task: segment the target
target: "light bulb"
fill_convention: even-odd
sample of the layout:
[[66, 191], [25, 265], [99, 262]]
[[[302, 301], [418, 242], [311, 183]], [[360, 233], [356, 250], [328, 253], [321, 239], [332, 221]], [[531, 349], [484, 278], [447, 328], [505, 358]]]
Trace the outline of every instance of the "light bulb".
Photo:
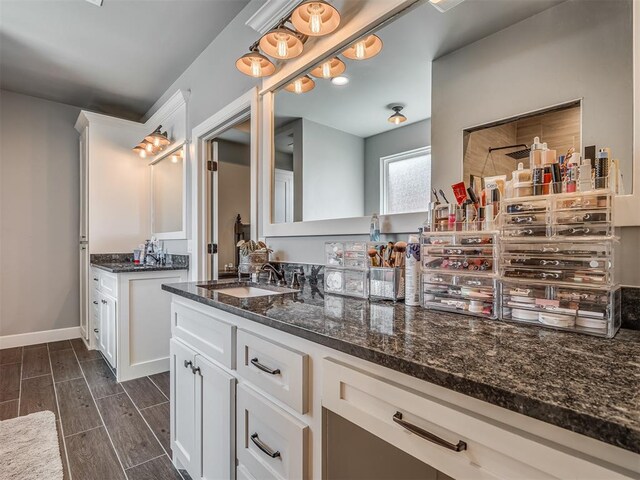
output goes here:
[[364, 39], [355, 45], [355, 55], [357, 59], [364, 59], [366, 54], [366, 47]]
[[332, 78], [331, 77], [331, 62], [329, 61], [322, 64], [322, 77], [326, 79]]
[[172, 163], [178, 163], [178, 157], [177, 155], [173, 155], [171, 158]]
[[294, 92], [297, 94], [301, 94], [302, 92], [302, 79], [298, 79], [294, 81]]
[[398, 116], [394, 116], [392, 120], [393, 123], [397, 125], [401, 123], [401, 118]]
[[322, 29], [322, 19], [321, 15], [322, 11], [322, 7], [319, 5], [311, 5], [309, 8], [310, 17], [309, 18], [309, 27], [310, 31], [314, 34], [319, 34]]
[[149, 143], [147, 143], [145, 148], [147, 152], [152, 153], [153, 151], [153, 144]]
[[263, 72], [262, 71], [261, 58], [257, 58], [253, 57], [255, 58], [251, 58], [251, 75], [254, 77], [261, 77]]
[[140, 158], [146, 158], [147, 155], [145, 150], [143, 149], [141, 149], [138, 151]]
[[277, 55], [282, 58], [287, 58], [289, 51], [286, 35], [279, 35], [277, 42]]
[[154, 146], [159, 147], [160, 145], [160, 138], [156, 137], [155, 137], [153, 142]]

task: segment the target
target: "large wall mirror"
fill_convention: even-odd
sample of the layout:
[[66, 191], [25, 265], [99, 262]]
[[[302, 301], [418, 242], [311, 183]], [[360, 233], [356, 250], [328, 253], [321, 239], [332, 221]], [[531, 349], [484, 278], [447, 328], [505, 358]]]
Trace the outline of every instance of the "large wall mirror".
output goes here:
[[[363, 45], [345, 52], [344, 46], [310, 66], [301, 82], [290, 81], [272, 94], [273, 120], [270, 224], [278, 224], [363, 217], [424, 211], [433, 189], [451, 193], [451, 185], [474, 176], [507, 174], [516, 169], [519, 161], [529, 162], [524, 152], [536, 136], [557, 147], [559, 156], [571, 147], [584, 155], [584, 147], [608, 148], [619, 162], [625, 194], [633, 191], [633, 0], [467, 0], [443, 14], [427, 2], [420, 2], [360, 38], [375, 34], [380, 41], [370, 38]], [[335, 232], [328, 226], [324, 233], [356, 233], [344, 228]], [[513, 149], [491, 150], [510, 145], [516, 145]], [[487, 171], [486, 158], [493, 162]]]
[[179, 148], [151, 164], [151, 222], [152, 234], [160, 239], [186, 239], [186, 174], [185, 151], [184, 147]]

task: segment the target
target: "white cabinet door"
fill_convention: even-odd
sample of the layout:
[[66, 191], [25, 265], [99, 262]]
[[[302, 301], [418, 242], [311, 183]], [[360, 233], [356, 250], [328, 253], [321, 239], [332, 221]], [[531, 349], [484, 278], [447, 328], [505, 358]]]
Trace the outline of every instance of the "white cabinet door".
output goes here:
[[80, 244], [79, 251], [79, 257], [80, 299], [80, 322], [81, 336], [85, 341], [89, 341], [89, 325], [90, 311], [92, 311], [90, 304], [90, 298], [88, 281], [89, 259], [88, 244]]
[[198, 478], [204, 480], [235, 479], [235, 378], [197, 354], [196, 359], [196, 421], [198, 436], [197, 444], [200, 461]]
[[192, 478], [198, 478], [198, 457], [196, 447], [196, 377], [192, 370], [195, 360], [195, 352], [180, 342], [172, 339], [170, 345], [171, 364], [170, 368], [171, 378], [170, 396], [171, 404], [171, 420], [170, 427], [172, 448], [174, 457], [189, 473]]
[[98, 326], [96, 334], [97, 334], [97, 347], [106, 359], [108, 348], [108, 335], [109, 335], [107, 322], [106, 301], [105, 296], [97, 291], [96, 296], [96, 300], [99, 302], [98, 307]]
[[108, 296], [103, 296], [104, 302], [101, 311], [102, 334], [105, 338], [102, 342], [105, 346], [104, 355], [113, 368], [116, 368], [117, 354], [117, 332], [116, 301], [112, 298]]

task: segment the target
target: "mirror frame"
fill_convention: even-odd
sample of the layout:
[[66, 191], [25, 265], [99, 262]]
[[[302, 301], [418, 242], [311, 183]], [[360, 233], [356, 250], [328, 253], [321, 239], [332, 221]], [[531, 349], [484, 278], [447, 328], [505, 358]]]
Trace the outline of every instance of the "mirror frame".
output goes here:
[[[362, 35], [377, 28], [403, 11], [425, 2], [421, 0], [389, 0], [384, 2], [365, 0], [359, 13], [352, 19], [346, 22], [335, 34], [322, 38], [313, 47], [296, 59], [285, 64], [279, 72], [263, 81], [259, 96], [261, 114], [260, 141], [262, 224], [261, 236], [267, 237], [368, 234], [370, 220], [368, 216], [359, 217], [272, 224], [274, 149], [274, 102], [275, 92], [324, 58], [343, 49]], [[632, 194], [615, 196], [615, 226], [640, 226], [640, 0], [632, 0], [633, 16], [633, 146]], [[385, 215], [380, 216], [382, 233], [400, 233], [413, 232], [424, 222], [426, 212]]]
[[[186, 142], [182, 142], [171, 149], [171, 150], [156, 158], [149, 164], [150, 170], [150, 213], [151, 235], [161, 240], [182, 240], [187, 239], [187, 176], [188, 150], [185, 146]], [[167, 159], [173, 154], [183, 148], [182, 169], [182, 207], [181, 205], [182, 216], [181, 229], [177, 231], [167, 232], [155, 232], [154, 200], [154, 182], [153, 182], [155, 166], [159, 163]]]

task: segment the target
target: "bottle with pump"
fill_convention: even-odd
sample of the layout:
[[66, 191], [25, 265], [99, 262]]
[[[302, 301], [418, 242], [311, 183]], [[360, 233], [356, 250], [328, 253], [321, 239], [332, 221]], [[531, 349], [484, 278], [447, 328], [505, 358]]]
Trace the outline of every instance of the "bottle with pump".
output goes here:
[[375, 242], [379, 242], [380, 240], [380, 232], [379, 219], [377, 213], [374, 213], [371, 218], [370, 229], [370, 241]]

